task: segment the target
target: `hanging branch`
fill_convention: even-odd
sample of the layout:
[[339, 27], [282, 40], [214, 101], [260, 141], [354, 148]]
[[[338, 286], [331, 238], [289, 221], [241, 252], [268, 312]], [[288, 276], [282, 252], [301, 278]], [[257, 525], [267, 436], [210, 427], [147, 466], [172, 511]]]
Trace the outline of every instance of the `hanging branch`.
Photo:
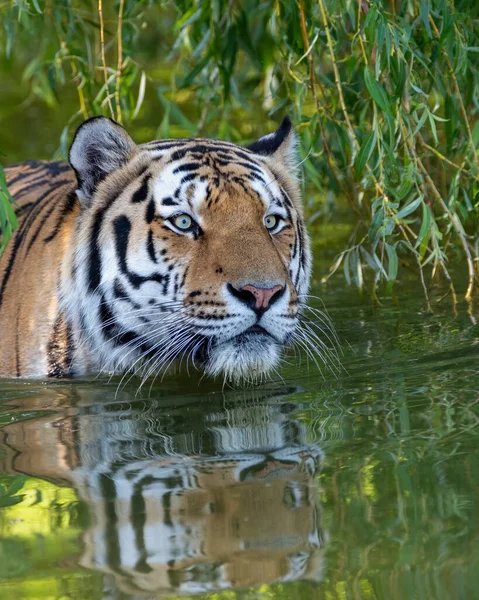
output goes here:
[[470, 250], [464, 231], [447, 206], [422, 161], [418, 155], [413, 141], [410, 135], [406, 130], [401, 120], [401, 131], [405, 141], [419, 170], [424, 176], [427, 183], [435, 198], [439, 204], [442, 210], [448, 217], [459, 238], [465, 254], [468, 267], [468, 285], [465, 297], [466, 300], [471, 300], [474, 283], [475, 275], [473, 259]]
[[359, 149], [359, 144], [350, 119], [346, 106], [343, 93], [339, 71], [335, 55], [332, 39], [331, 37], [326, 9], [323, 0], [318, 0], [319, 4], [324, 28], [326, 35], [328, 48], [331, 56], [335, 82], [338, 92], [339, 100], [342, 112], [352, 139], [357, 150]]
[[122, 36], [123, 15], [124, 7], [124, 0], [120, 0], [119, 12], [118, 16], [117, 37], [117, 69], [115, 93], [115, 99], [117, 114], [117, 119], [118, 123], [122, 124], [122, 114], [120, 98], [121, 81], [122, 75], [123, 59]]
[[105, 85], [106, 95], [107, 102], [109, 107], [112, 119], [115, 119], [115, 115], [112, 104], [111, 99], [108, 81], [108, 76], [106, 59], [105, 50], [104, 27], [103, 12], [102, 0], [98, 0], [98, 11], [100, 22], [100, 40], [101, 56], [103, 68]]
[[[300, 0], [299, 5], [301, 30], [305, 55], [308, 59], [309, 67], [310, 86], [317, 113], [318, 122], [320, 130], [322, 144], [328, 166], [335, 181], [338, 186], [348, 199], [350, 195], [340, 180], [332, 163], [332, 156], [327, 141], [321, 117], [321, 112], [316, 86], [317, 80], [314, 65], [314, 60], [311, 45], [310, 47], [307, 31], [306, 20], [304, 8], [304, 0]], [[320, 85], [324, 103], [327, 108], [328, 104], [324, 90]], [[363, 217], [357, 207], [353, 204], [354, 209], [362, 221]]]
[[[458, 98], [462, 115], [468, 136], [476, 167], [478, 164], [477, 153], [472, 134], [472, 132], [468, 117], [460, 90], [456, 75], [454, 71], [453, 67], [445, 46], [443, 46], [442, 51], [447, 63], [450, 75], [453, 81], [456, 94]], [[429, 20], [436, 36], [440, 38], [439, 32], [431, 14], [429, 14]]]

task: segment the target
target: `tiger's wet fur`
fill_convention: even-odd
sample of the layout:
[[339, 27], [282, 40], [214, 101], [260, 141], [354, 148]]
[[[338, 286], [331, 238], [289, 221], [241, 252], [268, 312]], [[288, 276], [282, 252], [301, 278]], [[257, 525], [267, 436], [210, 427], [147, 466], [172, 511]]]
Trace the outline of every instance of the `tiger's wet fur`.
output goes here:
[[137, 146], [121, 126], [103, 117], [88, 120], [78, 130], [70, 152], [70, 163], [31, 161], [5, 168], [20, 224], [0, 261], [0, 375], [21, 377], [70, 376], [102, 371], [110, 373], [135, 372], [145, 377], [158, 374], [176, 363], [190, 361], [210, 375], [237, 381], [258, 379], [274, 369], [297, 326], [310, 278], [311, 255], [304, 221], [297, 175], [296, 143], [290, 120], [286, 118], [278, 130], [245, 148], [227, 142], [207, 139], [161, 140]]

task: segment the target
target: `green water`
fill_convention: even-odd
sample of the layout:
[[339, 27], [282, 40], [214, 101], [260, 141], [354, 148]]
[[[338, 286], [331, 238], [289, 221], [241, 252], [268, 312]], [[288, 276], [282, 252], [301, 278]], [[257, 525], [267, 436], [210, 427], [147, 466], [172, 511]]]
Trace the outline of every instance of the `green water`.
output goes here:
[[105, 380], [53, 383], [2, 381], [0, 406], [0, 594], [1, 599], [134, 599], [199, 595], [203, 598], [340, 599], [477, 599], [479, 576], [479, 328], [461, 306], [456, 316], [445, 299], [431, 315], [423, 312], [420, 288], [413, 282], [402, 287], [399, 307], [387, 298], [378, 309], [338, 281], [329, 289], [315, 283], [312, 293], [321, 296], [340, 335], [344, 370], [337, 379], [327, 370], [322, 377], [304, 356], [290, 357], [278, 380], [256, 388], [233, 390], [197, 377], [175, 376], [137, 392], [138, 381], [119, 388], [118, 381]]

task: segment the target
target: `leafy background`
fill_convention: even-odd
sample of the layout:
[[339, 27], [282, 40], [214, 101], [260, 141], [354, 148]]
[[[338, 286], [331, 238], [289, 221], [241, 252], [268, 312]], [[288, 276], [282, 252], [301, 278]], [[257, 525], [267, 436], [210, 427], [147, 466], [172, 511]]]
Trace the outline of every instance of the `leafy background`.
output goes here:
[[[455, 302], [457, 285], [470, 299], [474, 290], [478, 252], [478, 120], [479, 5], [475, 1], [391, 0], [387, 2], [347, 0], [173, 0], [121, 0], [114, 2], [79, 0], [7, 0], [0, 3], [1, 26], [0, 63], [2, 102], [0, 109], [0, 149], [5, 163], [32, 158], [65, 158], [74, 129], [87, 117], [103, 113], [124, 124], [139, 143], [157, 137], [211, 136], [244, 143], [274, 129], [285, 112], [293, 118], [300, 139], [308, 220], [314, 237], [318, 223], [350, 222], [347, 238], [341, 228], [336, 231], [342, 247], [325, 278], [341, 269], [347, 281], [370, 290], [374, 298], [379, 285], [391, 293], [400, 274], [412, 269], [421, 279], [427, 305], [431, 285], [441, 277]], [[0, 222], [4, 246], [15, 223], [4, 181], [0, 176]], [[463, 268], [455, 282], [449, 265], [457, 260]]]

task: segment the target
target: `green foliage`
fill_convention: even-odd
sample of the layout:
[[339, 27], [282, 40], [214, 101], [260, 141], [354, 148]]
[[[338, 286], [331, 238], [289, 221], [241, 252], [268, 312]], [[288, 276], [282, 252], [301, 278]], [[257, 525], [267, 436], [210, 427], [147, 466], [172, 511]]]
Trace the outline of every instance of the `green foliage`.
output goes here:
[[347, 280], [359, 285], [385, 283], [390, 292], [405, 266], [418, 270], [427, 297], [426, 275], [445, 277], [455, 300], [454, 285], [448, 271], [448, 260], [458, 256], [468, 265], [467, 298], [472, 295], [479, 244], [478, 221], [479, 167], [476, 146], [479, 141], [478, 119], [479, 5], [471, 0], [395, 0], [390, 2], [346, 0], [243, 0], [174, 0], [120, 0], [112, 3], [83, 0], [9, 0], [0, 5], [4, 34], [0, 59], [19, 66], [32, 97], [52, 107], [62, 107], [72, 90], [77, 90], [76, 109], [64, 116], [65, 126], [56, 156], [64, 156], [74, 128], [86, 117], [103, 113], [144, 134], [142, 122], [156, 120], [158, 136], [216, 136], [244, 143], [287, 113], [293, 117], [300, 139], [307, 190], [307, 209], [312, 222], [331, 208], [346, 207], [356, 225], [348, 245], [331, 266], [331, 275], [341, 267]]
[[1, 255], [13, 232], [17, 225], [17, 219], [13, 207], [13, 200], [9, 192], [6, 182], [5, 174], [0, 164], [0, 255]]

